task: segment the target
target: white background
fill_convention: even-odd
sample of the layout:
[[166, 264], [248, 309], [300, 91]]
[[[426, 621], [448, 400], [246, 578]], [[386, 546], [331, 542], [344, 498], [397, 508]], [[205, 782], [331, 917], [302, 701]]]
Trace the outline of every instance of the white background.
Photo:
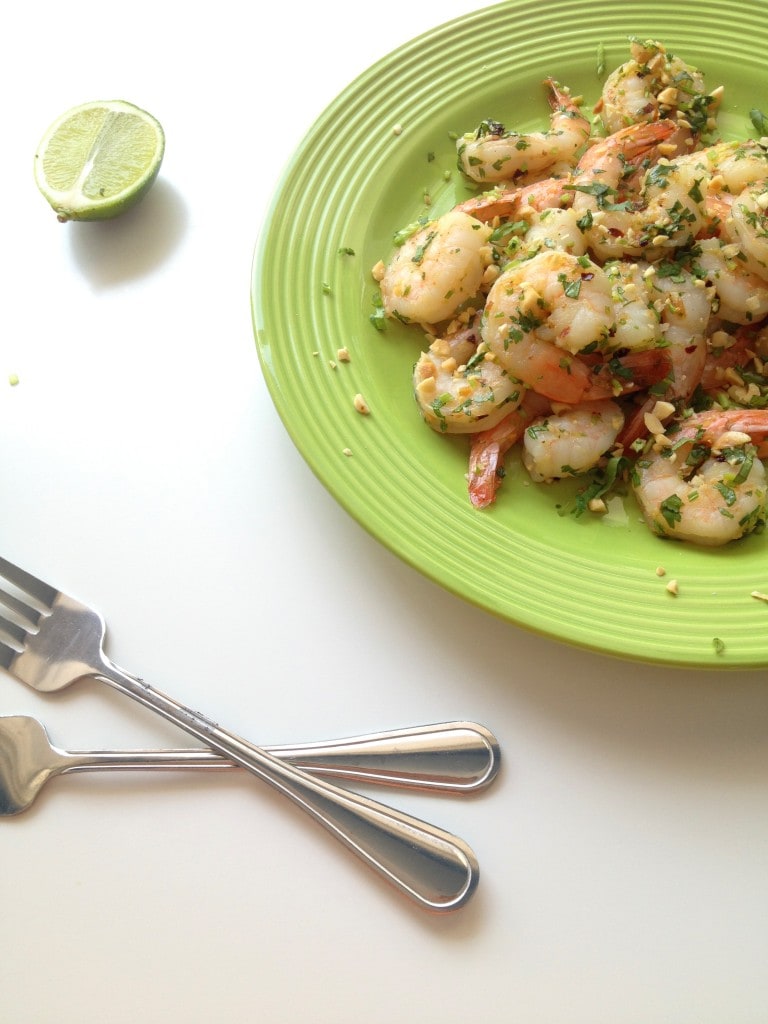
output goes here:
[[[296, 452], [273, 408], [260, 373], [251, 327], [249, 289], [254, 245], [282, 168], [314, 119], [354, 77], [408, 38], [481, 5], [462, 0], [259, 6], [221, 0], [212, 8], [146, 2], [74, 10], [43, 0], [6, 12], [2, 63], [2, 289], [0, 295], [0, 551], [98, 608], [109, 622], [109, 652], [116, 662], [255, 741], [291, 742], [454, 718], [480, 720], [500, 737], [504, 772], [488, 793], [471, 801], [389, 793], [393, 802], [466, 838], [481, 862], [481, 887], [465, 910], [439, 917], [416, 909], [283, 799], [247, 777], [95, 775], [54, 779], [28, 813], [0, 822], [0, 1019], [5, 1024], [191, 1024], [229, 1020], [301, 1024], [450, 1024], [483, 1018], [529, 1024], [754, 1024], [768, 1020], [768, 681], [763, 673], [688, 672], [620, 663], [531, 636], [442, 592], [380, 547], [332, 501]], [[156, 113], [168, 135], [161, 179], [140, 207], [109, 225], [58, 224], [32, 182], [32, 157], [41, 134], [58, 113], [87, 99], [123, 97]], [[37, 715], [58, 745], [73, 748], [186, 743], [183, 734], [95, 682], [44, 698], [1, 675], [0, 713]]]

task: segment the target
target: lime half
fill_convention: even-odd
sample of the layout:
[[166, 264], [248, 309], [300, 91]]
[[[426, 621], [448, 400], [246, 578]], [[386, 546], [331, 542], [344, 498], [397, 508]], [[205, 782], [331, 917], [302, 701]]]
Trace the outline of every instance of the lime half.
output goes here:
[[165, 141], [162, 127], [152, 115], [124, 100], [90, 102], [69, 110], [52, 124], [39, 144], [34, 163], [35, 179], [40, 190], [56, 213], [59, 221], [112, 219], [142, 198], [156, 178], [163, 158]]

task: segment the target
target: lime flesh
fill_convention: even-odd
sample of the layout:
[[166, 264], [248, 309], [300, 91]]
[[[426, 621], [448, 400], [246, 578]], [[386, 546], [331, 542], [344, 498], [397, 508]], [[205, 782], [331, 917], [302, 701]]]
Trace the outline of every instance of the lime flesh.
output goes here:
[[123, 100], [89, 102], [69, 110], [52, 124], [41, 141], [35, 156], [34, 168], [37, 185], [61, 221], [74, 220], [97, 220], [115, 217], [129, 208], [144, 196], [156, 178], [163, 158], [165, 142], [163, 130], [158, 121], [144, 110]]

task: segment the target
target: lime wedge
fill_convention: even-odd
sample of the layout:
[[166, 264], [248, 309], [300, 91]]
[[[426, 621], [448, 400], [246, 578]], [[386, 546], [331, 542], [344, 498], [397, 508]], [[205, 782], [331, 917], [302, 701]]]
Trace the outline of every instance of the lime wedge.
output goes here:
[[90, 102], [67, 111], [52, 124], [39, 144], [34, 163], [35, 180], [40, 190], [56, 213], [59, 221], [112, 219], [142, 198], [156, 178], [162, 161], [165, 142], [162, 127], [152, 115], [124, 100]]

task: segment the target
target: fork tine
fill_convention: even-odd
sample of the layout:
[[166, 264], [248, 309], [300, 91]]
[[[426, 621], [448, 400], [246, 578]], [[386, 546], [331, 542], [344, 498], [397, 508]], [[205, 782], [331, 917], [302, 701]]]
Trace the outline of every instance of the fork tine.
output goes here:
[[11, 665], [19, 653], [6, 643], [0, 641], [0, 666], [6, 669], [10, 669]]
[[0, 633], [4, 633], [7, 638], [24, 647], [29, 633], [24, 627], [10, 621], [10, 618], [6, 618], [4, 615], [0, 615]]
[[16, 597], [0, 589], [0, 603], [1, 603], [34, 626], [38, 626], [42, 613], [27, 604]]
[[28, 631], [21, 626], [0, 615], [0, 630], [7, 638], [16, 643], [23, 649], [27, 640]]
[[0, 556], [0, 575], [20, 589], [26, 592], [45, 605], [50, 606], [56, 598], [58, 591], [29, 573], [21, 569]]

